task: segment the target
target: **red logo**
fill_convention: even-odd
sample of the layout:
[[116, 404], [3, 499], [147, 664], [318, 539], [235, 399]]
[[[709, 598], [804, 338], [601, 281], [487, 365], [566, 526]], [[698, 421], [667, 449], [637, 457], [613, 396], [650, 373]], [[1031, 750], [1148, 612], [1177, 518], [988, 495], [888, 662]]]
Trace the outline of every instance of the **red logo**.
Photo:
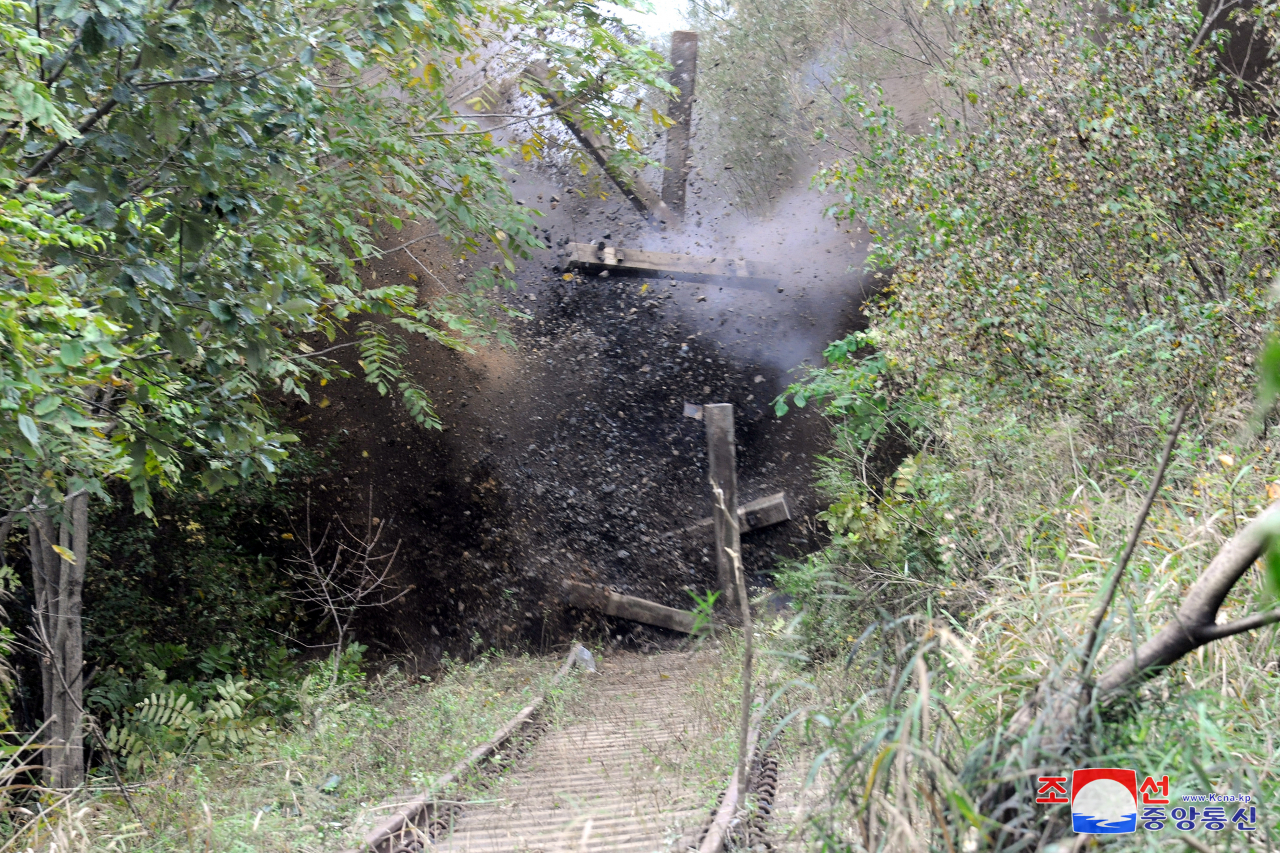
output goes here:
[[1113, 768], [1087, 768], [1075, 770], [1072, 775], [1071, 806], [1074, 831], [1078, 833], [1119, 834], [1134, 832], [1137, 827], [1138, 805], [1138, 787], [1136, 770]]
[[1068, 777], [1064, 776], [1039, 776], [1035, 802], [1043, 804], [1064, 804], [1069, 802], [1065, 785]]

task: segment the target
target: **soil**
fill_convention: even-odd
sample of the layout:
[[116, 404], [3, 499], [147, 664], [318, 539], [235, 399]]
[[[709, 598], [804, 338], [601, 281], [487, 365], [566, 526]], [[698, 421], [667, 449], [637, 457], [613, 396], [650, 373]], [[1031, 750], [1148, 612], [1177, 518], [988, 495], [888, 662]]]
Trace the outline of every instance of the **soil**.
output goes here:
[[[446, 427], [438, 432], [415, 426], [395, 397], [382, 397], [360, 377], [312, 390], [314, 406], [291, 401], [285, 419], [314, 445], [333, 438], [334, 471], [311, 485], [321, 513], [336, 512], [354, 522], [371, 510], [401, 544], [395, 571], [397, 583], [413, 589], [391, 607], [365, 620], [356, 635], [383, 654], [408, 655], [428, 668], [447, 655], [467, 657], [481, 648], [544, 649], [584, 632], [642, 646], [672, 642], [667, 632], [569, 609], [560, 594], [563, 578], [606, 584], [615, 590], [684, 609], [717, 584], [709, 534], [667, 535], [711, 514], [703, 422], [684, 416], [685, 403], [728, 402], [735, 404], [740, 502], [785, 489], [793, 521], [744, 535], [744, 558], [753, 587], [767, 586], [773, 567], [821, 547], [814, 455], [827, 445], [828, 426], [810, 408], [777, 419], [771, 402], [794, 378], [785, 372], [804, 359], [816, 359], [824, 344], [860, 325], [861, 278], [851, 274], [847, 232], [775, 209], [771, 221], [751, 220], [720, 198], [713, 214], [714, 185], [693, 177], [687, 230], [655, 231], [617, 193], [601, 194], [598, 176], [574, 179], [549, 167], [512, 172], [515, 196], [540, 212], [546, 250], [519, 265], [506, 303], [528, 315], [510, 324], [517, 346], [461, 354], [424, 341], [413, 344], [406, 363], [437, 403]], [[657, 279], [586, 276], [561, 271], [564, 242], [602, 240], [625, 246], [714, 254], [736, 250], [742, 257], [782, 261], [788, 273], [782, 282], [749, 290]], [[489, 259], [452, 259], [442, 245], [409, 228], [383, 247], [395, 250], [367, 270], [378, 284], [420, 277], [425, 299]], [[334, 355], [358, 374], [352, 349]], [[807, 194], [794, 202], [811, 211], [820, 206]]]

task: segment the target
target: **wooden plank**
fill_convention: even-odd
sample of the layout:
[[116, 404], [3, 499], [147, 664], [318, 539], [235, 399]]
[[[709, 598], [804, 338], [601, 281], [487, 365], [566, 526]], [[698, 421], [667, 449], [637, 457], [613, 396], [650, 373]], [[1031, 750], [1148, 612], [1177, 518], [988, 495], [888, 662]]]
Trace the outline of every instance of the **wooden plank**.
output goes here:
[[569, 253], [566, 265], [569, 269], [578, 268], [591, 271], [616, 270], [652, 276], [668, 276], [695, 281], [715, 278], [727, 278], [778, 281], [780, 273], [776, 267], [761, 262], [723, 256], [705, 256], [626, 249], [601, 243], [593, 244], [570, 242], [567, 247]]
[[703, 411], [708, 448], [709, 475], [713, 490], [713, 512], [717, 577], [727, 607], [738, 606], [737, 571], [729, 551], [741, 554], [740, 529], [737, 523], [737, 509], [736, 448], [734, 432], [734, 413], [732, 403], [704, 404]]
[[[785, 492], [780, 492], [751, 501], [738, 507], [740, 531], [744, 533], [781, 523], [791, 519], [790, 511]], [[666, 536], [710, 530], [714, 524], [713, 518], [709, 517], [697, 521], [685, 528], [666, 534]]]
[[612, 161], [614, 150], [608, 141], [580, 123], [574, 116], [570, 104], [550, 79], [545, 63], [533, 63], [525, 69], [524, 76], [533, 83], [559, 118], [624, 195], [643, 216], [663, 223], [675, 218], [661, 198], [640, 176], [622, 168]]
[[669, 607], [635, 597], [622, 595], [602, 587], [566, 580], [563, 584], [570, 605], [582, 609], [598, 610], [608, 615], [656, 626], [688, 634], [693, 632], [695, 623], [695, 613]]
[[671, 61], [673, 68], [668, 81], [679, 90], [679, 95], [669, 101], [668, 116], [676, 122], [667, 131], [665, 165], [662, 187], [662, 199], [675, 216], [683, 218], [686, 208], [686, 185], [691, 166], [689, 147], [693, 107], [695, 96], [698, 37], [697, 32], [677, 31], [672, 33]]
[[791, 520], [791, 516], [784, 491], [752, 501], [738, 509], [743, 530], [754, 530]]

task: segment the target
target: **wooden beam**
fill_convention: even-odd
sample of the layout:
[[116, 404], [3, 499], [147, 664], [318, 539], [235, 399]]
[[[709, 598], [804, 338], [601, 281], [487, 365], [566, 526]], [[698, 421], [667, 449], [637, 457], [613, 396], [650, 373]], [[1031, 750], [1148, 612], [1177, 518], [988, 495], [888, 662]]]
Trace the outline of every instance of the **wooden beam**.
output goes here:
[[[704, 404], [703, 411], [706, 430], [710, 482], [713, 486], [713, 513], [715, 537], [715, 552], [718, 581], [723, 592], [725, 606], [738, 607], [736, 571], [733, 560], [726, 548], [741, 555], [740, 529], [736, 523], [737, 509], [736, 448], [734, 432], [734, 413], [732, 403]], [[717, 497], [715, 493], [716, 488], [721, 494]]]
[[676, 122], [667, 131], [665, 165], [662, 187], [662, 199], [675, 216], [683, 218], [686, 208], [686, 185], [691, 166], [689, 147], [693, 107], [695, 95], [698, 36], [696, 32], [678, 31], [672, 33], [671, 61], [673, 68], [668, 81], [679, 90], [679, 95], [669, 101], [668, 116]]
[[608, 615], [656, 626], [688, 634], [693, 632], [695, 623], [695, 613], [669, 607], [635, 597], [623, 595], [602, 587], [566, 580], [563, 584], [570, 605], [582, 609], [598, 610]]
[[[791, 520], [785, 492], [779, 492], [752, 501], [738, 507], [738, 516], [741, 534], [747, 532]], [[709, 530], [714, 526], [714, 518], [708, 517], [697, 521], [687, 527], [664, 535], [669, 536]]]
[[567, 247], [569, 253], [566, 268], [592, 271], [615, 270], [654, 277], [665, 276], [694, 281], [704, 281], [716, 278], [777, 281], [781, 276], [777, 268], [760, 262], [724, 256], [705, 256], [626, 249], [601, 243], [593, 244], [570, 242]]
[[675, 218], [661, 198], [641, 177], [618, 166], [613, 160], [614, 150], [611, 144], [598, 134], [581, 124], [574, 115], [570, 104], [559, 89], [552, 83], [545, 63], [534, 63], [525, 69], [524, 76], [533, 83], [559, 118], [624, 195], [643, 216], [663, 223]]

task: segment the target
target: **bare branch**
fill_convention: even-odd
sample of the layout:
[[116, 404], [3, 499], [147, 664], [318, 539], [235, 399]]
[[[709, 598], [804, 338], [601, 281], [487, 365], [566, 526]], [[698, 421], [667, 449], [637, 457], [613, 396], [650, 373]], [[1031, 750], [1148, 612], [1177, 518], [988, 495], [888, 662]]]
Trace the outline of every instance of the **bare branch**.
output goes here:
[[1206, 643], [1232, 636], [1272, 624], [1280, 621], [1280, 608], [1267, 612], [1256, 614], [1229, 622], [1197, 629], [1197, 637]]
[[1120, 558], [1100, 606], [1091, 623], [1083, 648], [1081, 679], [1087, 682], [1093, 666], [1099, 632], [1106, 614], [1115, 596], [1128, 563], [1134, 552], [1147, 517], [1162, 484], [1164, 476], [1185, 417], [1192, 403], [1189, 399], [1179, 410], [1163, 451], [1158, 467], [1140, 511], [1134, 521], [1125, 549]]
[[328, 546], [330, 532], [334, 526], [332, 521], [325, 526], [323, 534], [317, 543], [313, 532], [310, 497], [306, 499], [302, 529], [294, 528], [295, 538], [301, 543], [303, 555], [289, 559], [289, 573], [299, 586], [290, 594], [294, 600], [320, 610], [335, 629], [333, 680], [337, 679], [341, 657], [348, 643], [355, 618], [362, 610], [385, 607], [407, 595], [414, 586], [392, 591], [390, 578], [401, 544], [399, 540], [388, 552], [377, 554], [380, 540], [391, 520], [377, 520], [372, 513], [372, 488], [370, 488], [365, 535], [355, 534], [341, 517], [334, 517], [343, 536]]
[[1262, 554], [1273, 535], [1280, 530], [1280, 501], [1272, 505], [1224, 544], [1199, 579], [1193, 584], [1173, 619], [1132, 654], [1117, 662], [1097, 680], [1098, 697], [1104, 700], [1116, 698], [1201, 646], [1218, 639], [1279, 621], [1280, 611], [1271, 611], [1221, 625], [1215, 625], [1218, 611], [1237, 582]]

